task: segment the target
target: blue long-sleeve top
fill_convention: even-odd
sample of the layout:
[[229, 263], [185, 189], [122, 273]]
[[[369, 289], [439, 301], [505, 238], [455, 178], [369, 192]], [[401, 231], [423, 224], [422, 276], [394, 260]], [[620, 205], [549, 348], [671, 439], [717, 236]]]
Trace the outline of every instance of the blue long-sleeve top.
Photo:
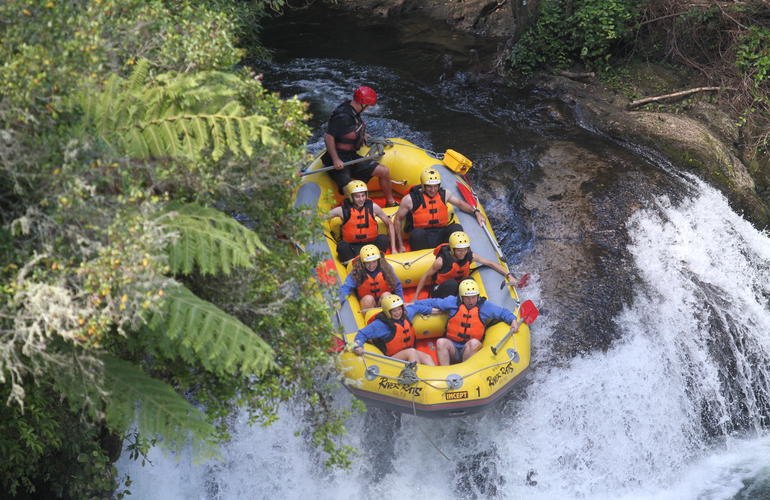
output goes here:
[[[479, 310], [479, 316], [482, 322], [486, 324], [491, 320], [496, 321], [502, 321], [510, 325], [516, 320], [515, 315], [507, 309], [496, 305], [488, 301], [484, 301]], [[444, 298], [432, 298], [419, 301], [419, 303], [438, 309], [447, 313], [451, 317], [458, 311], [458, 297], [454, 296], [449, 296]]]
[[[339, 301], [342, 302], [346, 301], [347, 296], [356, 291], [357, 287], [352, 271], [348, 275], [345, 281], [342, 285], [339, 291]], [[404, 299], [403, 287], [400, 281], [396, 276], [396, 285], [394, 293]], [[366, 271], [371, 277], [380, 270], [378, 269], [373, 272]]]
[[[387, 324], [382, 321], [377, 319], [357, 332], [354, 342], [354, 347], [361, 347], [368, 340], [389, 336], [391, 332]], [[405, 307], [405, 312], [407, 319], [411, 322], [413, 318], [416, 314], [430, 314], [433, 307], [424, 303], [427, 301], [421, 300]]]

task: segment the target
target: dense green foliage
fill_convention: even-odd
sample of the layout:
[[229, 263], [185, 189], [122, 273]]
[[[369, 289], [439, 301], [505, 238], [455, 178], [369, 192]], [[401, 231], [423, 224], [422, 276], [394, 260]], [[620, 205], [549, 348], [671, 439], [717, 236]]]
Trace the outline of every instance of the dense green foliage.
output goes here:
[[543, 0], [540, 5], [538, 16], [533, 26], [524, 34], [511, 51], [509, 61], [514, 70], [523, 75], [527, 75], [537, 69], [544, 67], [564, 67], [579, 62], [590, 68], [602, 68], [606, 67], [614, 49], [633, 33], [632, 29], [639, 13], [639, 2], [635, 0]]
[[[246, 27], [283, 2], [125, 0], [61, 1], [9, 1], [0, 4], [0, 214], [0, 399], [0, 490], [16, 494], [34, 491], [72, 498], [107, 498], [116, 486], [111, 460], [132, 423], [137, 425], [132, 454], [139, 455], [156, 436], [166, 448], [177, 449], [191, 441], [200, 458], [215, 453], [215, 444], [227, 436], [223, 418], [242, 406], [258, 421], [272, 422], [277, 404], [302, 391], [313, 401], [324, 401], [328, 375], [329, 310], [312, 276], [315, 262], [296, 248], [314, 235], [313, 218], [292, 208], [295, 166], [305, 161], [305, 104], [265, 92], [255, 75], [232, 67], [243, 55], [238, 38], [254, 36]], [[334, 437], [343, 432], [334, 409], [319, 403], [310, 415], [315, 440], [328, 452], [331, 466], [346, 463], [347, 448], [338, 448]]]

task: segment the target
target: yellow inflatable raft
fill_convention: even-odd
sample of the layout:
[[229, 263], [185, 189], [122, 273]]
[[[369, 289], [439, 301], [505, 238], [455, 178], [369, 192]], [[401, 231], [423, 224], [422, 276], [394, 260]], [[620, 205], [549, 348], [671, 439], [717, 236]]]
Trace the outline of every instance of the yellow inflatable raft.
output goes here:
[[[336, 361], [344, 386], [367, 404], [430, 417], [462, 416], [483, 409], [509, 392], [530, 367], [530, 330], [524, 322], [516, 334], [505, 338], [509, 328], [507, 324], [500, 323], [487, 328], [482, 349], [465, 362], [448, 366], [410, 365], [394, 358], [386, 357], [373, 345], [365, 344], [365, 355], [359, 356], [343, 349]], [[432, 166], [441, 172], [443, 188], [461, 199], [471, 191], [465, 175], [471, 162], [451, 149], [443, 155], [432, 154], [406, 140], [394, 138], [379, 141], [358, 151], [361, 156], [380, 154], [379, 163], [389, 167], [395, 193], [403, 197], [411, 186], [419, 184], [420, 174], [425, 167]], [[303, 181], [297, 192], [296, 205], [315, 209], [320, 213], [326, 213], [343, 200], [334, 182], [325, 172], [311, 173], [323, 168], [319, 155], [303, 173]], [[318, 254], [323, 263], [320, 269], [321, 282], [338, 287], [348, 275], [349, 267], [337, 259], [337, 242], [341, 220], [324, 221], [324, 240], [316, 242], [308, 251]], [[403, 285], [407, 302], [413, 300], [414, 286], [435, 260], [431, 249], [386, 255]], [[491, 226], [481, 227], [471, 215], [455, 209], [454, 216], [471, 238], [473, 252], [506, 267]], [[508, 308], [519, 317], [519, 300], [514, 288], [502, 285], [503, 279], [497, 271], [482, 266], [471, 274], [481, 287], [483, 295], [495, 304]], [[381, 310], [362, 311], [357, 297], [353, 293], [339, 310], [334, 311], [334, 320], [339, 327], [341, 344], [350, 346], [358, 330]], [[447, 317], [443, 315], [415, 316], [413, 323], [419, 348], [425, 353], [435, 348], [435, 340], [444, 334]], [[379, 182], [376, 177], [369, 182], [370, 196], [378, 203]], [[392, 218], [398, 208], [386, 208], [385, 212]], [[484, 214], [484, 207], [479, 202], [477, 206]], [[382, 223], [379, 232], [387, 234]]]

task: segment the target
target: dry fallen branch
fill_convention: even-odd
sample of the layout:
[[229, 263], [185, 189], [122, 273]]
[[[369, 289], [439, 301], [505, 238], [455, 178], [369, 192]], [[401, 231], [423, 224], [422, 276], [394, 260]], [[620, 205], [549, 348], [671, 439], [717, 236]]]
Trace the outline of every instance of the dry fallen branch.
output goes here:
[[695, 93], [707, 91], [736, 90], [734, 88], [728, 87], [698, 87], [677, 92], [658, 96], [645, 98], [633, 101], [627, 105], [627, 109], [631, 109], [651, 102], [656, 102], [671, 99], [681, 98]]
[[592, 78], [596, 77], [594, 72], [573, 72], [564, 70], [560, 70], [558, 74], [565, 77], [572, 79]]

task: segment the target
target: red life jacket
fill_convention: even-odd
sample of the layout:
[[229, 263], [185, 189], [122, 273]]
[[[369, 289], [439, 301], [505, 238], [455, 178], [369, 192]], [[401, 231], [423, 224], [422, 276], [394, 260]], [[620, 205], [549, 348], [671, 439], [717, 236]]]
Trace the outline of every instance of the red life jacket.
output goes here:
[[411, 227], [416, 228], [447, 227], [449, 220], [449, 216], [448, 207], [446, 203], [446, 192], [443, 188], [439, 188], [438, 192], [433, 198], [429, 197], [424, 193], [421, 185], [413, 187], [409, 193], [412, 198], [413, 207], [410, 213], [411, 217]]
[[470, 266], [473, 261], [472, 251], [469, 248], [464, 259], [460, 260], [456, 259], [448, 244], [444, 243], [436, 247], [433, 254], [442, 258], [442, 266], [436, 274], [434, 280], [434, 284], [440, 284], [450, 279], [454, 279], [459, 281], [470, 276]]
[[446, 337], [453, 341], [465, 343], [473, 338], [481, 341], [485, 335], [486, 326], [480, 318], [480, 307], [486, 299], [480, 296], [476, 305], [468, 309], [458, 296], [458, 309], [454, 315], [448, 319], [447, 326]]
[[393, 292], [390, 287], [385, 278], [381, 268], [375, 272], [374, 276], [370, 275], [367, 271], [365, 280], [357, 286], [356, 291], [358, 297], [361, 298], [367, 295], [372, 295], [376, 300], [385, 292]]
[[372, 340], [372, 343], [382, 351], [386, 356], [392, 356], [401, 351], [408, 348], [414, 347], [415, 339], [412, 326], [406, 315], [404, 310], [402, 320], [397, 322], [392, 319], [387, 317], [383, 312], [379, 313], [376, 318], [386, 324], [390, 329], [391, 334], [387, 337], [382, 337]]
[[335, 137], [335, 149], [338, 151], [357, 151], [364, 143], [366, 128], [365, 122], [361, 119], [360, 114], [356, 112], [349, 102], [345, 102], [336, 107], [329, 120], [330, 122], [338, 115], [346, 115], [352, 118], [354, 122], [354, 127], [344, 135]]
[[376, 240], [378, 233], [378, 225], [374, 215], [373, 206], [373, 202], [368, 198], [361, 209], [357, 209], [348, 199], [344, 199], [342, 206], [343, 213], [341, 231], [342, 229], [342, 240], [349, 243], [366, 243]]

